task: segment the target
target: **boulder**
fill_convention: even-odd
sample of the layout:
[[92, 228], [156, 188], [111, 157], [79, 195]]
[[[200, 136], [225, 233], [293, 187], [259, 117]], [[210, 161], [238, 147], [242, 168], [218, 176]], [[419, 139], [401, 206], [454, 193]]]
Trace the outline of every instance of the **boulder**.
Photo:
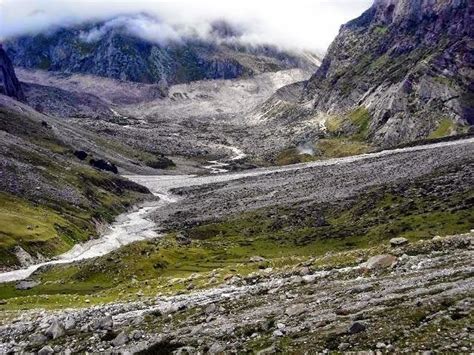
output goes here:
[[287, 308], [285, 312], [287, 315], [291, 317], [300, 315], [306, 311], [306, 305], [302, 304], [295, 304], [297, 305], [293, 305]]
[[396, 247], [401, 246], [409, 243], [408, 239], [401, 237], [397, 237], [399, 238], [394, 238], [390, 239], [390, 244], [392, 247]]
[[45, 334], [47, 336], [50, 338], [55, 339], [65, 335], [65, 330], [64, 326], [61, 322], [56, 319], [55, 319], [51, 322], [50, 327], [46, 329]]
[[116, 337], [116, 338], [112, 340], [111, 344], [115, 347], [121, 346], [125, 344], [129, 341], [129, 338], [127, 334], [123, 331]]
[[54, 352], [53, 348], [51, 346], [47, 345], [48, 346], [45, 346], [38, 351], [38, 355], [46, 355], [53, 354]]
[[26, 280], [21, 280], [16, 283], [15, 288], [18, 290], [27, 290], [32, 288], [40, 284], [40, 282], [28, 279], [24, 279]]
[[112, 163], [104, 160], [102, 159], [90, 159], [89, 162], [90, 165], [97, 169], [111, 172], [115, 174], [118, 174], [118, 170], [116, 166]]
[[106, 316], [97, 318], [92, 322], [91, 327], [93, 329], [108, 330], [112, 330], [113, 328], [113, 320], [111, 316], [109, 315]]
[[76, 150], [75, 152], [74, 150], [74, 154], [78, 159], [82, 160], [85, 160], [89, 154], [84, 151], [80, 150]]
[[370, 270], [378, 270], [392, 267], [397, 261], [397, 257], [394, 256], [389, 254], [384, 254], [382, 255], [377, 255], [370, 258], [367, 262], [363, 264], [364, 267]]
[[354, 334], [366, 331], [367, 327], [365, 323], [357, 321], [355, 322], [354, 322], [349, 326], [348, 331], [349, 334]]

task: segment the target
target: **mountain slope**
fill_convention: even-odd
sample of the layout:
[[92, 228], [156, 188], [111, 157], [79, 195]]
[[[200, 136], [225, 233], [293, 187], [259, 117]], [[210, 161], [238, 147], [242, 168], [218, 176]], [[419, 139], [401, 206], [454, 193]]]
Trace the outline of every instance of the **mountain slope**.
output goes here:
[[20, 101], [24, 101], [26, 100], [21, 86], [17, 78], [11, 61], [0, 44], [0, 94], [1, 94], [15, 98]]
[[[107, 222], [111, 222], [117, 214], [148, 196], [148, 190], [113, 173], [98, 169], [99, 165], [92, 166], [95, 161], [105, 162], [99, 149], [94, 152], [92, 140], [85, 158], [76, 150], [79, 142], [75, 135], [91, 138], [86, 131], [78, 132], [67, 129], [56, 119], [43, 115], [20, 103], [15, 102], [10, 98], [0, 94], [0, 268], [17, 266], [26, 260], [24, 256], [29, 254], [27, 260], [33, 261], [54, 256], [69, 249], [76, 243], [85, 241], [97, 235]], [[102, 168], [106, 165], [113, 167], [110, 163], [105, 163]]]
[[264, 72], [299, 67], [315, 69], [317, 58], [303, 54], [285, 52], [271, 46], [247, 46], [239, 43], [239, 33], [228, 24], [214, 23], [208, 39], [193, 35], [169, 41], [157, 40], [159, 33], [154, 33], [152, 37], [143, 37], [143, 31], [137, 33], [130, 30], [131, 23], [145, 23], [152, 28], [160, 24], [158, 20], [150, 16], [142, 14], [118, 17], [105, 22], [85, 24], [70, 28], [62, 28], [52, 32], [16, 38], [7, 42], [8, 53], [16, 66], [44, 69], [55, 71], [92, 74], [122, 80], [147, 83], [159, 83], [164, 86], [197, 80], [245, 77]]
[[[447, 135], [461, 132], [474, 123], [474, 59], [472, 52], [474, 45], [473, 35], [474, 7], [472, 2], [465, 0], [408, 1], [376, 0], [373, 6], [358, 18], [343, 25], [338, 36], [330, 47], [320, 67], [306, 85], [303, 100], [311, 102], [315, 110], [340, 118], [341, 131], [348, 133], [360, 133], [364, 138], [383, 146], [391, 146], [421, 138]], [[360, 120], [350, 118], [355, 116], [364, 116]]]

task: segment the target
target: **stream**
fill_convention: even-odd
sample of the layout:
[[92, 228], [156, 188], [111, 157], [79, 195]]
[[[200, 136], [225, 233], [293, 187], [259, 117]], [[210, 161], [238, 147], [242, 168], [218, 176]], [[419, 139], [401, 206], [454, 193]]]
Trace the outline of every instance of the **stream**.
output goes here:
[[[137, 241], [155, 238], [160, 235], [155, 232], [156, 224], [150, 219], [151, 214], [155, 211], [177, 201], [179, 197], [172, 194], [170, 190], [177, 188], [201, 185], [234, 180], [247, 177], [271, 174], [280, 171], [288, 171], [328, 165], [347, 163], [404, 152], [437, 148], [445, 146], [469, 143], [474, 143], [474, 137], [464, 140], [452, 141], [383, 151], [355, 156], [325, 160], [279, 167], [261, 168], [239, 172], [215, 174], [205, 176], [187, 175], [126, 175], [125, 177], [148, 188], [160, 200], [147, 202], [129, 211], [118, 216], [116, 220], [100, 238], [76, 245], [69, 251], [56, 257], [52, 260], [29, 266], [21, 269], [0, 273], [0, 283], [21, 280], [27, 278], [42, 266], [69, 263], [105, 255], [125, 245]], [[240, 159], [246, 155], [236, 148], [236, 156], [230, 160]]]

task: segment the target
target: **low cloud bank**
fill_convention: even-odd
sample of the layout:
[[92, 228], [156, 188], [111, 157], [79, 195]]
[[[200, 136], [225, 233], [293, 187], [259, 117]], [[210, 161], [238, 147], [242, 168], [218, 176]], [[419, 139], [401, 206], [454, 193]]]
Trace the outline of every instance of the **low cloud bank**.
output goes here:
[[[165, 43], [171, 41], [180, 41], [189, 36], [205, 39], [224, 38], [250, 44], [271, 44], [284, 48], [324, 51], [336, 35], [341, 24], [357, 16], [370, 6], [371, 0], [309, 0], [275, 1], [220, 0], [180, 1], [171, 2], [167, 1], [137, 0], [130, 1], [108, 0], [99, 1], [91, 0], [0, 0], [0, 41], [19, 35], [51, 31], [58, 27], [78, 25], [86, 21], [106, 21], [81, 34], [84, 41], [96, 41], [108, 31], [114, 28], [124, 28], [133, 35], [159, 43]], [[230, 23], [233, 30], [238, 29], [236, 33], [228, 32], [226, 28], [216, 30], [215, 23]]]

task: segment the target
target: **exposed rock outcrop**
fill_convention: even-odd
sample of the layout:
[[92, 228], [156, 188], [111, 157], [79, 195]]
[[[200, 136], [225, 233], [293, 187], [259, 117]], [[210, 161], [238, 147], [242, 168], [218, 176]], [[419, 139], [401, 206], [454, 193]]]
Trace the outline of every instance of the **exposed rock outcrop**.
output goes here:
[[128, 28], [127, 23], [135, 21], [144, 21], [148, 23], [159, 23], [158, 19], [148, 15], [136, 15], [123, 16], [108, 21], [85, 24], [69, 28], [62, 28], [52, 32], [25, 36], [11, 39], [7, 42], [8, 52], [17, 66], [72, 73], [84, 73], [122, 80], [145, 83], [157, 83], [164, 87], [173, 84], [205, 79], [226, 79], [249, 76], [265, 72], [298, 67], [314, 70], [319, 62], [316, 56], [301, 53], [285, 52], [273, 46], [249, 46], [238, 44], [238, 33], [227, 23], [215, 23], [211, 39], [202, 39], [195, 35], [164, 43], [142, 37]]
[[20, 101], [26, 101], [26, 99], [21, 86], [17, 78], [11, 61], [4, 50], [0, 43], [0, 94], [6, 95], [14, 98]]
[[[413, 1], [407, 0], [376, 0], [372, 7], [357, 18], [342, 26], [338, 36], [331, 45], [320, 67], [307, 83], [303, 96], [304, 102], [311, 102], [315, 110], [334, 116], [347, 117], [358, 108], [368, 111], [365, 124], [363, 138], [382, 146], [391, 146], [421, 138], [445, 136], [466, 131], [468, 126], [474, 124], [474, 70], [473, 41], [474, 6], [471, 0], [458, 0]], [[343, 125], [345, 132], [352, 132], [349, 126], [354, 125], [346, 119]]]

